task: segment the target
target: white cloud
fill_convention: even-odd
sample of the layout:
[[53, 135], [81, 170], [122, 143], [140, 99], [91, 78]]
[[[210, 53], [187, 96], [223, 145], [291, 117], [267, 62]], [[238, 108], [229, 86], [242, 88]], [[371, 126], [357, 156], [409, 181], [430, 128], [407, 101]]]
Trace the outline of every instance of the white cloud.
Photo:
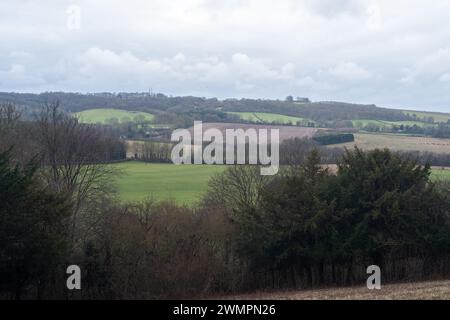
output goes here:
[[306, 7], [314, 13], [328, 17], [335, 17], [344, 14], [357, 14], [361, 12], [364, 8], [364, 1], [356, 0], [306, 0], [305, 3]]
[[334, 67], [329, 70], [329, 73], [339, 79], [346, 80], [363, 80], [367, 79], [371, 77], [371, 73], [365, 69], [352, 62], [341, 62]]
[[450, 82], [450, 73], [445, 73], [447, 74], [443, 74], [440, 78], [439, 77], [440, 81], [445, 82]]
[[442, 79], [450, 70], [450, 48], [446, 48], [444, 49], [440, 49], [433, 53], [429, 55], [423, 57], [417, 60], [411, 68], [407, 70], [405, 77], [402, 79], [406, 82], [409, 83], [434, 80], [434, 79], [438, 78]]
[[295, 67], [291, 62], [276, 68], [269, 62], [258, 59], [254, 59], [243, 53], [236, 53], [227, 58], [220, 58], [216, 56], [208, 56], [201, 59], [190, 59], [180, 53], [169, 59], [159, 59], [138, 57], [128, 51], [119, 53], [110, 50], [93, 47], [81, 54], [78, 60], [79, 75], [95, 86], [99, 83], [107, 83], [109, 78], [114, 78], [117, 82], [117, 91], [121, 85], [135, 81], [136, 85], [155, 86], [168, 86], [164, 89], [170, 89], [170, 85], [178, 81], [192, 81], [193, 86], [201, 82], [215, 83], [219, 85], [232, 87], [240, 91], [248, 92], [260, 86], [264, 86], [273, 81], [289, 86], [291, 82], [295, 81]]
[[296, 85], [300, 87], [312, 87], [318, 84], [317, 83], [312, 77], [307, 76], [307, 77], [302, 78], [295, 81]]
[[296, 96], [308, 95], [313, 99], [335, 99], [391, 106], [447, 109], [450, 104], [450, 97], [447, 93], [450, 70], [450, 29], [447, 24], [450, 14], [450, 2], [446, 0], [425, 1], [421, 0], [253, 0], [220, 2], [213, 0], [95, 0], [78, 0], [74, 3], [81, 8], [81, 29], [74, 31], [67, 28], [67, 7], [74, 2], [67, 1], [45, 0], [40, 1], [16, 0], [3, 3], [0, 15], [0, 57], [0, 91], [32, 91], [37, 92], [49, 90], [92, 91], [147, 90], [151, 88], [171, 94], [194, 94], [223, 97], [240, 97], [245, 96], [279, 98], [290, 94]]

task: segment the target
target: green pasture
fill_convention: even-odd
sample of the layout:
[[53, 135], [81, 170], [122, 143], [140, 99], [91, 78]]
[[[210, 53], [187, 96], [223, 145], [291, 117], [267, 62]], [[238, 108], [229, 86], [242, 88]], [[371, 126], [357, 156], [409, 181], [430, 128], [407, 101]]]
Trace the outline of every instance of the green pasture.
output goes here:
[[415, 114], [418, 118], [426, 118], [433, 117], [435, 122], [440, 122], [447, 123], [450, 119], [450, 114], [445, 113], [433, 112], [429, 112], [409, 111], [403, 111], [404, 114], [412, 116]]
[[450, 180], [450, 169], [446, 168], [444, 169], [434, 168], [432, 171], [431, 178], [434, 180]]
[[122, 110], [118, 109], [91, 109], [80, 112], [74, 114], [82, 123], [95, 124], [97, 123], [106, 124], [117, 119], [118, 122], [138, 121], [142, 120], [151, 121], [155, 118], [152, 114], [144, 112]]
[[112, 165], [119, 170], [119, 174], [115, 180], [115, 185], [119, 194], [120, 199], [126, 202], [138, 201], [152, 197], [158, 200], [163, 200], [172, 199], [181, 204], [191, 204], [199, 200], [201, 196], [207, 189], [208, 180], [216, 173], [222, 172], [226, 166], [210, 165], [185, 165], [163, 164], [154, 164], [132, 161]]
[[379, 127], [391, 128], [395, 126], [402, 126], [400, 125], [408, 126], [412, 126], [416, 125], [420, 127], [426, 127], [435, 126], [435, 124], [427, 123], [419, 121], [389, 121], [377, 120], [363, 119], [359, 119], [357, 120], [352, 120], [353, 126], [356, 128], [361, 128], [366, 126], [370, 124], [373, 124]]
[[[163, 164], [153, 164], [131, 161], [111, 165], [120, 171], [114, 182], [121, 200], [125, 202], [141, 201], [152, 197], [156, 200], [174, 200], [180, 204], [192, 204], [198, 201], [206, 191], [208, 182], [212, 176], [225, 170], [226, 166], [212, 165], [185, 165]], [[450, 170], [443, 170], [439, 168], [435, 168], [432, 172], [432, 179], [450, 179]]]

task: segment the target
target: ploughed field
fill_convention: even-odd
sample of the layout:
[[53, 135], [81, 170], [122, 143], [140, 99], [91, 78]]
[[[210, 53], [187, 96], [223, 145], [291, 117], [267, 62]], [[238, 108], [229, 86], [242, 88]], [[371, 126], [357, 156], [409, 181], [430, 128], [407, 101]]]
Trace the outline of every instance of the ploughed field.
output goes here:
[[[292, 126], [263, 125], [255, 124], [247, 124], [225, 123], [203, 123], [203, 132], [209, 129], [217, 129], [221, 131], [224, 138], [226, 137], [225, 132], [228, 129], [232, 129], [234, 130], [241, 129], [245, 130], [250, 129], [260, 130], [261, 129], [268, 129], [268, 135], [270, 138], [270, 130], [275, 129], [279, 129], [280, 142], [286, 140], [293, 138], [312, 138], [316, 134], [319, 129], [315, 128]], [[191, 132], [191, 136], [193, 137], [194, 130], [192, 127], [189, 129]], [[325, 128], [320, 130], [326, 130]]]
[[[215, 174], [225, 171], [226, 166], [214, 165], [185, 165], [163, 164], [153, 164], [134, 161], [130, 161], [111, 165], [120, 170], [119, 174], [115, 179], [114, 183], [117, 189], [119, 197], [123, 202], [141, 201], [152, 197], [156, 200], [174, 200], [180, 204], [194, 204], [201, 199], [201, 196], [206, 192], [209, 179]], [[432, 176], [433, 179], [450, 179], [450, 170], [443, 170], [439, 168], [434, 168]]]

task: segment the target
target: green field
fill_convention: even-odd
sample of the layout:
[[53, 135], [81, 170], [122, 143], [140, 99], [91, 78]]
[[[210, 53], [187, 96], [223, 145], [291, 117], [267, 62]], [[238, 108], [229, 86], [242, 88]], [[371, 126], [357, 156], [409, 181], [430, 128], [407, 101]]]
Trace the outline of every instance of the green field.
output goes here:
[[209, 178], [215, 174], [223, 171], [226, 166], [202, 165], [187, 165], [161, 164], [151, 164], [140, 162], [126, 162], [112, 165], [122, 172], [116, 179], [115, 184], [119, 193], [120, 199], [126, 202], [139, 201], [151, 197], [158, 200], [172, 199], [181, 204], [191, 204], [199, 200], [201, 196], [207, 189], [207, 185]]
[[261, 123], [274, 123], [272, 122], [287, 124], [296, 124], [300, 121], [305, 121], [306, 119], [298, 117], [289, 116], [272, 113], [252, 112], [227, 112], [230, 114], [237, 115], [242, 119], [248, 121], [256, 122]]
[[91, 109], [80, 112], [74, 114], [82, 123], [95, 124], [97, 123], [106, 124], [116, 118], [118, 122], [136, 121], [138, 117], [139, 118], [144, 120], [151, 121], [155, 118], [151, 113], [129, 111], [117, 109]]
[[434, 112], [428, 112], [410, 111], [403, 111], [404, 114], [412, 116], [414, 113], [418, 118], [422, 118], [433, 117], [435, 122], [440, 122], [447, 123], [450, 119], [450, 114]]
[[[225, 170], [226, 166], [200, 165], [182, 165], [178, 166], [173, 164], [152, 164], [132, 161], [112, 165], [121, 172], [116, 179], [115, 183], [121, 200], [125, 202], [141, 201], [152, 197], [156, 200], [174, 200], [180, 204], [192, 204], [198, 201], [207, 189], [207, 183], [212, 176]], [[443, 170], [435, 167], [432, 174], [432, 179], [450, 179], [450, 170]]]
[[432, 174], [431, 176], [433, 180], [450, 180], [450, 169], [441, 169], [435, 168], [432, 170]]
[[372, 120], [367, 120], [362, 119], [358, 120], [352, 120], [353, 126], [357, 128], [361, 128], [366, 126], [369, 124], [373, 124], [378, 126], [381, 127], [391, 128], [395, 126], [402, 126], [400, 125], [408, 126], [412, 126], [416, 125], [420, 127], [424, 127], [435, 126], [435, 124], [428, 123], [417, 121], [394, 121]]

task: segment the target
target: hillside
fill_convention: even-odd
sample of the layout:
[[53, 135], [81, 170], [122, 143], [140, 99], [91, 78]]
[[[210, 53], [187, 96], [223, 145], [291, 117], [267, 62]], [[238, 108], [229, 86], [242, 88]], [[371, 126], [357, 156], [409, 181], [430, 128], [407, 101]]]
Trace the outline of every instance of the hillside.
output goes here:
[[[221, 100], [214, 98], [207, 98], [187, 96], [181, 97], [170, 97], [163, 94], [133, 93], [101, 93], [89, 94], [54, 92], [49, 92], [38, 94], [32, 94], [0, 92], [0, 102], [12, 102], [23, 107], [25, 113], [29, 114], [40, 109], [42, 105], [50, 101], [59, 100], [65, 110], [74, 113], [90, 109], [94, 106], [101, 106], [105, 108], [121, 109], [131, 111], [140, 111], [154, 113], [168, 112], [177, 114], [182, 113], [191, 114], [220, 113], [226, 118], [226, 112], [275, 113], [281, 115], [310, 119], [316, 121], [329, 121], [344, 120], [365, 119], [391, 121], [401, 121], [416, 120], [411, 117], [414, 112], [419, 120], [424, 113], [384, 108], [373, 105], [353, 104], [341, 102], [326, 101], [299, 103], [279, 100], [245, 99], [229, 99]], [[450, 119], [450, 115], [440, 114], [440, 117], [435, 117], [436, 121]]]
[[[307, 101], [300, 103], [294, 100], [228, 99], [205, 98], [188, 96], [182, 97], [172, 97], [161, 94], [135, 93], [98, 93], [94, 94], [60, 93], [24, 94], [0, 92], [0, 103], [6, 101], [13, 102], [20, 107], [24, 117], [35, 120], [35, 115], [42, 110], [42, 106], [50, 101], [59, 100], [64, 111], [77, 115], [82, 122], [106, 124], [113, 126], [120, 136], [124, 136], [128, 139], [167, 139], [172, 129], [179, 128], [190, 128], [194, 121], [226, 125], [231, 124], [231, 128], [243, 125], [273, 125], [286, 126], [290, 125], [303, 128], [323, 128], [327, 130], [336, 130], [346, 133], [358, 133], [360, 138], [357, 144], [367, 148], [378, 147], [391, 147], [396, 150], [417, 151], [430, 151], [440, 153], [447, 153], [448, 141], [418, 141], [430, 139], [450, 139], [450, 114], [431, 112], [410, 111], [381, 108], [374, 105], [367, 105], [328, 101], [316, 102]], [[121, 126], [123, 119], [147, 121], [146, 125], [133, 128]], [[392, 134], [392, 142], [383, 134]], [[445, 145], [444, 150], [439, 147]], [[290, 137], [299, 137], [295, 134]]]

